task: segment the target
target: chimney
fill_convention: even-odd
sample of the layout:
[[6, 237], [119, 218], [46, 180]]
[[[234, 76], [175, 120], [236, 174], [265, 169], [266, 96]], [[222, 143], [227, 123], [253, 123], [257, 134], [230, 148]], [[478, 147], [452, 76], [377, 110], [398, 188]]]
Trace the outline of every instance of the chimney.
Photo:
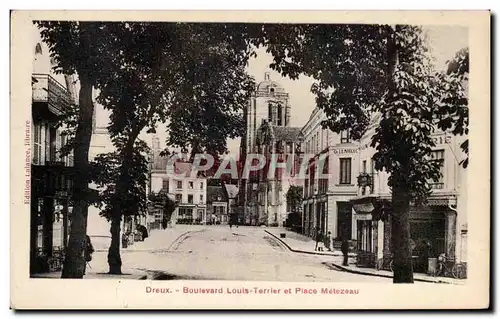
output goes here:
[[267, 81], [271, 80], [270, 79], [270, 73], [269, 72], [265, 72], [265, 77], [263, 78]]

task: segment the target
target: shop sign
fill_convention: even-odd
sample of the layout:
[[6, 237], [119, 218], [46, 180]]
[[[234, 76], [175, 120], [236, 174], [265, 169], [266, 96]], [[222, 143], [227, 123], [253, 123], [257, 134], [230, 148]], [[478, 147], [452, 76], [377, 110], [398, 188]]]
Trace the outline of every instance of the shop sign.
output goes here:
[[366, 213], [371, 213], [374, 209], [374, 205], [371, 203], [364, 203], [360, 204], [353, 204], [353, 207], [355, 211], [359, 214]]
[[357, 214], [356, 216], [356, 220], [372, 220], [372, 215], [370, 214]]
[[340, 155], [355, 154], [359, 151], [358, 150], [357, 148], [341, 148], [339, 149], [333, 149], [333, 153], [336, 155]]
[[432, 138], [436, 146], [437, 145], [446, 144], [450, 144], [452, 139], [453, 138], [449, 135], [441, 135]]

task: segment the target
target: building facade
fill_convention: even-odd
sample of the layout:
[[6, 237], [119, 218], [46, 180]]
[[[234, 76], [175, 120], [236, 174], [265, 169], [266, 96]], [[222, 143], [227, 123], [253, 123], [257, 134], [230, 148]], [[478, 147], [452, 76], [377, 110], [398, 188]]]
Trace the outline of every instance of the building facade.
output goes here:
[[171, 169], [168, 164], [169, 159], [160, 155], [159, 141], [153, 142], [153, 154], [151, 172], [151, 191], [155, 193], [162, 191], [166, 193], [175, 200], [177, 206], [171, 218], [172, 224], [178, 223], [185, 224], [206, 224], [210, 218], [207, 214], [207, 178], [199, 174], [192, 177], [191, 174], [192, 164], [187, 162], [173, 161], [173, 165]]
[[301, 137], [299, 128], [290, 127], [291, 108], [288, 94], [280, 84], [270, 79], [269, 73], [265, 73], [264, 80], [257, 85], [255, 93], [251, 98], [245, 112], [246, 118], [246, 130], [240, 149], [240, 162], [245, 163], [248, 154], [260, 154], [265, 156], [267, 162], [265, 168], [247, 177], [243, 176], [239, 182], [240, 195], [239, 202], [243, 209], [243, 223], [249, 225], [259, 225], [282, 226], [286, 219], [286, 193], [290, 185], [295, 182], [289, 180], [289, 176], [280, 173], [278, 168], [274, 174], [269, 174], [269, 164], [275, 155], [281, 162], [289, 160], [294, 164], [298, 155], [297, 150], [300, 146]]
[[62, 115], [65, 109], [69, 108], [73, 102], [71, 78], [53, 74], [51, 70], [52, 65], [47, 47], [40, 41], [33, 46], [32, 102], [31, 123], [31, 179], [30, 210], [31, 214], [30, 237], [30, 274], [60, 270], [61, 268], [68, 240], [70, 216], [72, 210], [73, 160], [73, 154], [62, 156], [61, 149], [66, 145], [67, 141], [62, 129], [58, 126], [59, 122], [58, 117]]
[[[432, 151], [432, 158], [441, 161], [441, 171], [442, 177], [437, 181], [432, 182], [432, 192], [426, 205], [418, 205], [412, 204], [410, 208], [410, 230], [411, 246], [416, 259], [419, 254], [419, 250], [425, 243], [429, 243], [431, 257], [435, 257], [444, 252], [452, 260], [463, 262], [467, 262], [467, 228], [466, 185], [467, 171], [460, 164], [460, 158], [464, 156], [460, 147], [465, 137], [458, 137], [446, 132], [435, 132], [433, 138], [436, 145]], [[368, 266], [374, 266], [377, 261], [390, 259], [391, 253], [391, 218], [389, 214], [384, 220], [377, 218], [382, 210], [391, 208], [391, 191], [388, 185], [388, 174], [384, 172], [379, 172], [374, 169], [372, 158], [375, 151], [370, 145], [376, 124], [374, 122], [360, 141], [360, 171], [357, 197], [351, 200], [354, 205], [355, 213], [353, 218], [357, 224], [358, 232], [358, 251], [360, 262]]]
[[353, 219], [354, 213], [350, 199], [357, 194], [356, 178], [358, 171], [359, 152], [357, 143], [351, 140], [347, 131], [337, 135], [329, 130], [322, 127], [321, 122], [327, 118], [322, 110], [316, 108], [312, 113], [308, 121], [301, 131], [304, 137], [304, 153], [311, 159], [308, 166], [306, 177], [303, 181], [304, 196], [302, 212], [303, 229], [304, 235], [313, 236], [318, 230], [325, 234], [330, 233], [333, 240], [339, 241], [344, 238], [351, 240], [356, 240], [356, 224]]
[[229, 205], [228, 200], [227, 193], [226, 195], [225, 187], [221, 186], [207, 186], [207, 224], [213, 225], [216, 224], [228, 224], [230, 215], [229, 216], [228, 209]]

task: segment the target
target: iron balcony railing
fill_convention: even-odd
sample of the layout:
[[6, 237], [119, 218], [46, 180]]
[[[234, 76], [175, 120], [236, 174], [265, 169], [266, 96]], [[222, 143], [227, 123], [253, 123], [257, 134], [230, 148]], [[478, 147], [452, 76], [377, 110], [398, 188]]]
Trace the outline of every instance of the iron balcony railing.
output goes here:
[[53, 111], [61, 113], [67, 108], [71, 106], [72, 102], [71, 96], [69, 91], [61, 84], [55, 79], [51, 76], [47, 74], [32, 74], [32, 78], [36, 79], [32, 86], [32, 101], [40, 103], [47, 103], [51, 109]]

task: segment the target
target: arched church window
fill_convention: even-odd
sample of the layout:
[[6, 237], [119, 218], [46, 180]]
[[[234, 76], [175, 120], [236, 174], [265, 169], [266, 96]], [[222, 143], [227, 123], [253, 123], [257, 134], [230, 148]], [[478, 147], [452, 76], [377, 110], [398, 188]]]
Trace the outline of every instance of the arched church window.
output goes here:
[[282, 124], [282, 106], [280, 103], [278, 106], [277, 123], [277, 125], [281, 126]]
[[35, 49], [35, 54], [42, 54], [42, 48], [40, 43], [37, 43]]

